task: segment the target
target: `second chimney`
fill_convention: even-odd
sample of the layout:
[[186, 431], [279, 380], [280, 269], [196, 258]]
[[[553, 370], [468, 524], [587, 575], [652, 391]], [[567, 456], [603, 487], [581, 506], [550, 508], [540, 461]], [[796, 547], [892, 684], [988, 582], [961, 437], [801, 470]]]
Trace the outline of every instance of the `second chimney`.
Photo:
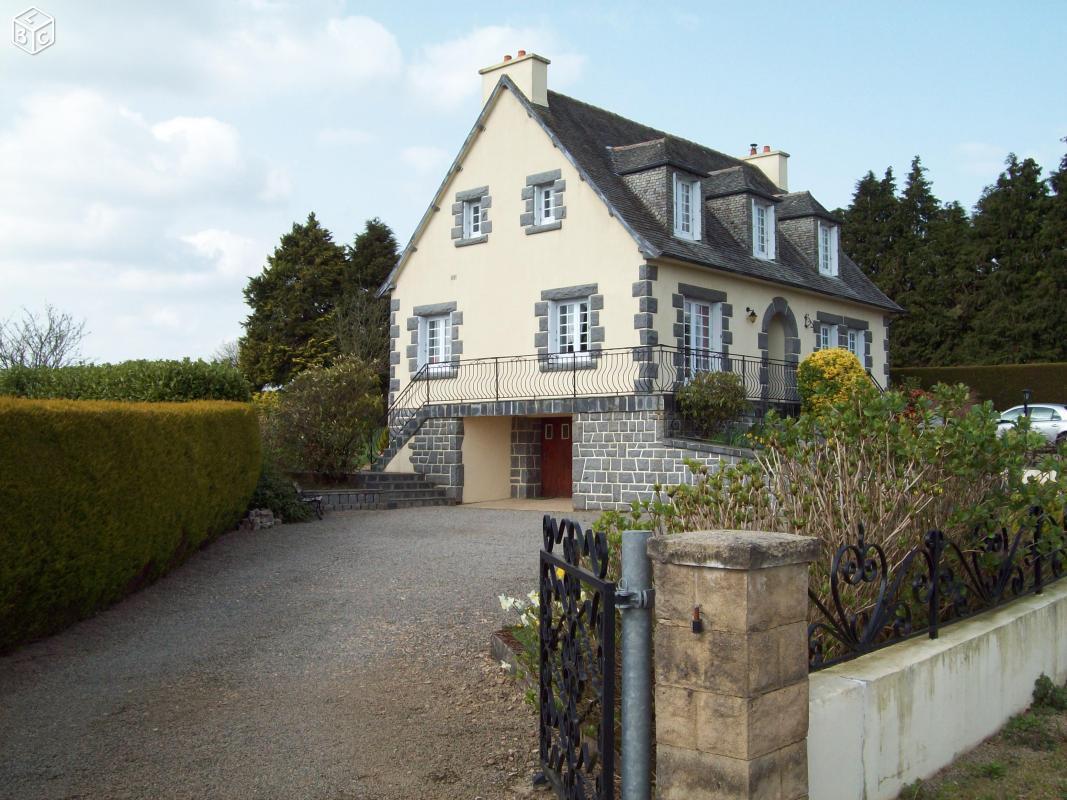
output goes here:
[[548, 106], [547, 91], [547, 68], [550, 62], [547, 58], [520, 49], [515, 59], [508, 55], [498, 64], [478, 70], [482, 77], [483, 103], [487, 101], [498, 83], [501, 76], [506, 75], [526, 97], [529, 101], [537, 105]]
[[788, 192], [787, 162], [790, 155], [783, 151], [771, 149], [768, 144], [763, 147], [762, 152], [758, 152], [757, 145], [750, 145], [750, 154], [741, 158], [757, 167], [783, 192]]

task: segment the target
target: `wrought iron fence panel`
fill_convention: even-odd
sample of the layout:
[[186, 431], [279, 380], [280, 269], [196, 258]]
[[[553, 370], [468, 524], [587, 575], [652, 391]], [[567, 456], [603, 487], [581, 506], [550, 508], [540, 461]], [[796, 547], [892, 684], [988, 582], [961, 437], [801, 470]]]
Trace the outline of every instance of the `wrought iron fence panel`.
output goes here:
[[539, 750], [542, 770], [561, 798], [568, 800], [613, 800], [615, 781], [615, 583], [606, 580], [609, 553], [606, 535], [588, 530], [569, 520], [557, 521], [546, 515], [543, 524], [543, 541], [539, 569], [540, 634], [539, 653]]
[[[965, 542], [955, 542], [938, 530], [929, 531], [920, 544], [908, 551], [897, 564], [889, 565], [884, 551], [878, 544], [867, 542], [863, 525], [858, 526], [858, 539], [836, 549], [829, 570], [829, 597], [824, 601], [809, 587], [810, 606], [808, 634], [809, 669], [819, 670], [923, 633], [936, 639], [942, 626], [996, 607], [1024, 595], [1041, 592], [1044, 586], [1067, 573], [1067, 555], [1063, 535], [1067, 522], [1057, 526], [1039, 507], [1013, 532], [1003, 529], [990, 532], [975, 529]], [[1050, 527], [1057, 529], [1053, 535], [1047, 535]]]

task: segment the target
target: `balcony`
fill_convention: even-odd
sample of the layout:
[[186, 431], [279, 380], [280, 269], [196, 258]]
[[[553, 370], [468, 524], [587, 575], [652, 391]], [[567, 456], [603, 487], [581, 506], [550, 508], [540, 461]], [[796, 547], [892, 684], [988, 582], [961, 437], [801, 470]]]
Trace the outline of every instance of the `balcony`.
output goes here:
[[796, 363], [738, 354], [655, 345], [574, 353], [540, 354], [469, 359], [425, 366], [413, 377], [389, 408], [389, 428], [398, 435], [407, 422], [425, 405], [635, 395], [672, 395], [698, 372], [717, 371], [732, 372], [740, 376], [749, 399], [760, 409], [775, 406], [793, 407], [799, 403], [796, 385]]

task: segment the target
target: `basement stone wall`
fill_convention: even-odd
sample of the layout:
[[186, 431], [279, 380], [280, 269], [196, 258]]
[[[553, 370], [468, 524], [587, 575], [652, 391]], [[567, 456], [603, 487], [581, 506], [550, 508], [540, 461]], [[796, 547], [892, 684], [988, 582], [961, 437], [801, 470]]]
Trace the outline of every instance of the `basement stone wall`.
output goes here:
[[434, 417], [426, 420], [411, 439], [411, 464], [415, 472], [425, 477], [428, 481], [445, 489], [446, 496], [461, 502], [463, 493], [464, 469], [462, 461], [462, 449], [464, 433], [463, 419], [458, 417]]
[[752, 454], [744, 449], [671, 439], [667, 434], [665, 412], [661, 409], [632, 412], [618, 411], [574, 414], [573, 474], [575, 510], [621, 510], [629, 508], [630, 502], [651, 499], [655, 483], [665, 486], [693, 482], [693, 476], [685, 462], [690, 459], [712, 468], [738, 463]]

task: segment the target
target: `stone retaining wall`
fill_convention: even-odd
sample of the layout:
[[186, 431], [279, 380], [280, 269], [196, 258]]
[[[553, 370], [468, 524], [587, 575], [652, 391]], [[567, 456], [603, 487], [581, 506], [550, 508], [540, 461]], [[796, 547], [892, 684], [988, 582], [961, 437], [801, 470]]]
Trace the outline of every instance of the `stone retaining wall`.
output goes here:
[[411, 439], [411, 464], [415, 472], [434, 484], [444, 488], [447, 497], [462, 501], [463, 478], [462, 449], [464, 431], [462, 418], [446, 417], [433, 417], [425, 421]]

